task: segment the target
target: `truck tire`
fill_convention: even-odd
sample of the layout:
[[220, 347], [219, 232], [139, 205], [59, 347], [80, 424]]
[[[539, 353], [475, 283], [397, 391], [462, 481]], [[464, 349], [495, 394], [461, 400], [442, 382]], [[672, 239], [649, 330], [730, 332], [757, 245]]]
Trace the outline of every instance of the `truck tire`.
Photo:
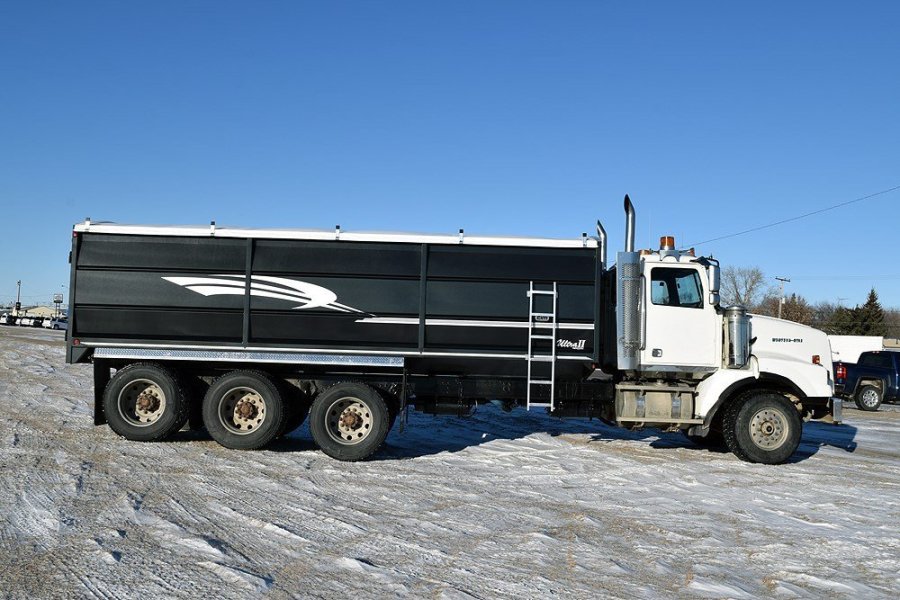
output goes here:
[[858, 390], [854, 398], [856, 404], [859, 409], [865, 411], [877, 411], [882, 403], [883, 399], [883, 395], [880, 389], [872, 385], [865, 385]]
[[389, 430], [391, 417], [390, 412], [381, 394], [371, 387], [358, 383], [339, 383], [321, 392], [315, 399], [310, 410], [310, 429], [313, 439], [326, 455], [344, 461], [357, 461], [367, 458], [380, 448]]
[[723, 436], [728, 449], [741, 459], [748, 462], [768, 464], [779, 464], [788, 460], [794, 453], [799, 445], [802, 432], [802, 422], [798, 411], [791, 401], [778, 393], [757, 391], [743, 395], [726, 406], [723, 418]]
[[260, 449], [270, 443], [282, 430], [286, 413], [280, 391], [267, 375], [258, 371], [237, 370], [222, 375], [212, 383], [203, 400], [203, 420], [207, 430], [213, 439], [226, 448], [248, 450]]
[[173, 373], [164, 367], [150, 363], [135, 363], [118, 370], [106, 386], [103, 397], [105, 414], [108, 424], [113, 431], [129, 440], [138, 441], [158, 441], [169, 437], [182, 428], [187, 419], [188, 408], [184, 393], [179, 382]]

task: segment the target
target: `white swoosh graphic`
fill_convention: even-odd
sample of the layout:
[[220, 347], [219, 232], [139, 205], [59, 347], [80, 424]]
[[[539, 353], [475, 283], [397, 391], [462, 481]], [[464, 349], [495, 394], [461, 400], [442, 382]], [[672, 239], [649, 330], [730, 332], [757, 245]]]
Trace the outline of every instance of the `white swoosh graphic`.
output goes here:
[[[264, 297], [304, 303], [293, 309], [303, 309], [326, 308], [339, 312], [366, 313], [362, 311], [336, 302], [338, 296], [332, 291], [316, 284], [279, 277], [251, 275], [250, 296]], [[245, 291], [245, 276], [239, 275], [220, 274], [208, 276], [161, 277], [165, 280], [205, 296], [222, 295], [243, 295]]]

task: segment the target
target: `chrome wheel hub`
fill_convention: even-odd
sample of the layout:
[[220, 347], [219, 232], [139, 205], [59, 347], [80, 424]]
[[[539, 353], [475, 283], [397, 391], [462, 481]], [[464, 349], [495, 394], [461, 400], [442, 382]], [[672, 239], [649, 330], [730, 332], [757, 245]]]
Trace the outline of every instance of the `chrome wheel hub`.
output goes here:
[[132, 425], [140, 427], [145, 427], [153, 424], [164, 414], [166, 407], [166, 398], [165, 394], [158, 384], [148, 379], [137, 379], [132, 381], [121, 390], [118, 400], [119, 415]]
[[330, 405], [326, 414], [326, 429], [330, 437], [340, 443], [350, 445], [359, 443], [368, 437], [372, 429], [373, 423], [372, 412], [368, 405], [360, 399], [351, 397], [346, 397], [337, 400]]
[[877, 391], [870, 389], [865, 390], [861, 396], [862, 403], [868, 407], [872, 407], [878, 404], [879, 397]]
[[768, 408], [759, 411], [750, 419], [750, 430], [751, 438], [756, 446], [766, 450], [772, 450], [778, 448], [784, 444], [787, 438], [788, 430], [788, 420], [785, 414], [779, 410]]
[[219, 418], [222, 425], [230, 432], [242, 435], [250, 433], [258, 429], [265, 421], [267, 416], [265, 399], [257, 391], [250, 388], [242, 387], [230, 390], [224, 394], [220, 403]]

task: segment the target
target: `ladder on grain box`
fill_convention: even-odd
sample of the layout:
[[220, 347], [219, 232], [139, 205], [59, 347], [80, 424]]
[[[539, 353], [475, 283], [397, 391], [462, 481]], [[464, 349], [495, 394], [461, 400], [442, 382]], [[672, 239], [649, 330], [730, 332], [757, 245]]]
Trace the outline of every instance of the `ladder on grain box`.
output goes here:
[[[529, 301], [528, 337], [527, 352], [527, 374], [526, 405], [527, 409], [534, 407], [547, 407], [552, 411], [555, 407], [555, 385], [557, 329], [557, 283], [553, 282], [552, 289], [537, 289], [531, 280], [527, 294]], [[549, 387], [549, 402], [532, 401], [532, 393], [536, 385]], [[548, 305], [547, 299], [551, 308], [543, 311], [536, 311], [536, 304], [544, 307]], [[536, 301], [540, 296], [545, 299]]]

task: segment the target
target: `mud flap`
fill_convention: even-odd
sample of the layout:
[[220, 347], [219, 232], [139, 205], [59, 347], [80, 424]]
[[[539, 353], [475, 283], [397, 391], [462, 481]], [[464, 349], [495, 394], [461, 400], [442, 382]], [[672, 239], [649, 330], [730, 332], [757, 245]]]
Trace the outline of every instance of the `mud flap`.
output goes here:
[[94, 425], [101, 425], [106, 424], [106, 419], [103, 406], [103, 398], [105, 389], [110, 380], [110, 367], [109, 362], [101, 359], [93, 359], [94, 399]]

